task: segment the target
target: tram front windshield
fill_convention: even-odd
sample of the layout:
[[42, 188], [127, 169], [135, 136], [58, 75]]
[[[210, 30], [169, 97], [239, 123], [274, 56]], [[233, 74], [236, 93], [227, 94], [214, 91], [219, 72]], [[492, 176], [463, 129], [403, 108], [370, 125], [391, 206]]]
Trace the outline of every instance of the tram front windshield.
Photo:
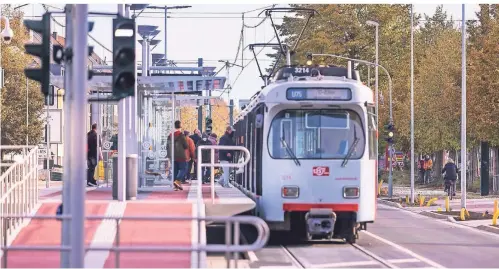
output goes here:
[[[358, 159], [362, 157], [365, 145], [365, 137], [360, 116], [355, 112], [351, 110], [328, 109], [322, 110], [293, 110], [281, 110], [272, 121], [268, 139], [268, 147], [271, 157], [275, 159], [343, 159], [348, 155], [348, 151], [353, 150], [348, 159]], [[358, 140], [357, 144], [351, 149], [350, 149], [356, 139]]]

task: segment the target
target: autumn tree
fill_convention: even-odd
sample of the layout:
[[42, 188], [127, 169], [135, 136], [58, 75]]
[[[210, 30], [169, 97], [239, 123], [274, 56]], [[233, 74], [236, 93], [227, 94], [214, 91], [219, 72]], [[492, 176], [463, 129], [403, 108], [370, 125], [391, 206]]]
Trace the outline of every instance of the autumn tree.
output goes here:
[[474, 23], [470, 28], [470, 36], [471, 44], [469, 48], [469, 58], [467, 82], [468, 118], [472, 118], [471, 124], [472, 128], [468, 128], [471, 137], [475, 139], [475, 145], [477, 141], [487, 141], [494, 145], [499, 145], [499, 135], [497, 131], [499, 128], [499, 72], [497, 68], [499, 65], [499, 60], [496, 56], [499, 52], [499, 20], [497, 12], [497, 5], [480, 5], [480, 12], [476, 13], [479, 19], [479, 23]]
[[[2, 89], [2, 95], [1, 104], [2, 108], [1, 119], [1, 141], [3, 145], [22, 145], [26, 144], [26, 137], [28, 137], [28, 143], [32, 145], [40, 143], [42, 138], [42, 133], [44, 126], [43, 120], [44, 120], [43, 114], [44, 100], [41, 92], [39, 83], [27, 80], [24, 74], [24, 69], [28, 66], [34, 64], [34, 59], [25, 53], [24, 44], [29, 42], [29, 33], [23, 24], [23, 13], [19, 10], [14, 10], [8, 5], [2, 5], [2, 15], [8, 17], [10, 22], [10, 26], [14, 32], [14, 36], [10, 44], [1, 44], [2, 48], [1, 53], [1, 64], [5, 71], [5, 85]], [[28, 112], [28, 124], [26, 121], [26, 112]], [[29, 100], [29, 106], [27, 106], [27, 100]]]
[[[213, 128], [212, 132], [219, 136], [223, 135], [226, 129], [229, 124], [229, 108], [226, 103], [223, 99], [212, 99], [211, 102], [212, 116], [213, 124]], [[185, 106], [181, 108], [180, 119], [183, 124], [183, 128], [192, 132], [193, 130], [198, 128], [198, 114], [197, 107]], [[207, 106], [202, 106], [203, 112], [203, 123], [202, 121], [203, 130], [204, 132]]]
[[[388, 71], [393, 80], [393, 108], [394, 120], [398, 133], [398, 145], [403, 149], [407, 149], [410, 134], [409, 121], [410, 116], [409, 103], [409, 94], [410, 30], [410, 5], [352, 5], [348, 4], [334, 5], [293, 5], [297, 7], [312, 8], [318, 11], [320, 15], [312, 19], [301, 40], [293, 60], [293, 64], [305, 64], [306, 52], [321, 53], [328, 53], [375, 62], [375, 33], [373, 27], [367, 26], [366, 21], [371, 20], [377, 21], [381, 25], [379, 33], [379, 61]], [[278, 29], [286, 44], [294, 45], [302, 27], [306, 21], [303, 13], [298, 13], [294, 16], [286, 17]], [[385, 98], [385, 102], [379, 106], [380, 124], [388, 122], [389, 107], [388, 96], [388, 76], [380, 69], [379, 76], [379, 91]], [[333, 58], [313, 59], [318, 63], [346, 66], [346, 61]], [[361, 78], [367, 78], [367, 66], [359, 65], [358, 69], [361, 74]], [[380, 152], [384, 152], [383, 143], [380, 143]], [[277, 53], [268, 55], [276, 60]]]
[[460, 46], [461, 42], [461, 34], [448, 19], [447, 14], [442, 10], [442, 6], [438, 6], [433, 17], [426, 16], [426, 22], [416, 33], [418, 56], [415, 63], [415, 83], [414, 87], [415, 105], [415, 141], [416, 151], [428, 154], [446, 149], [454, 150], [459, 148], [460, 134], [460, 102], [461, 56]]

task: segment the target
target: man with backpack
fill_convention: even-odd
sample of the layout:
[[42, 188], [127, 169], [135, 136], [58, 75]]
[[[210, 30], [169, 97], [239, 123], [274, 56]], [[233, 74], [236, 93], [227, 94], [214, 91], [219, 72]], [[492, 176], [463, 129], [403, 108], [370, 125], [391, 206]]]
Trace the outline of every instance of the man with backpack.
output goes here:
[[174, 161], [173, 159], [174, 167], [173, 175], [174, 177], [174, 191], [183, 190], [181, 183], [185, 178], [185, 173], [187, 170], [187, 163], [186, 149], [188, 149], [188, 143], [186, 138], [184, 134], [181, 130], [181, 123], [178, 119], [174, 124], [176, 130], [173, 134], [174, 143], [174, 147], [172, 152], [171, 145], [172, 134], [168, 137], [167, 150], [168, 157], [172, 160], [172, 156], [174, 153]]

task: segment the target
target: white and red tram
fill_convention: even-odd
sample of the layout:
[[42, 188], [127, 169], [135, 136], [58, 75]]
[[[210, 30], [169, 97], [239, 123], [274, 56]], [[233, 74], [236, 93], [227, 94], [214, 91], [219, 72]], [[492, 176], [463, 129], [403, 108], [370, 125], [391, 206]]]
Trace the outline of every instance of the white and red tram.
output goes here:
[[351, 243], [356, 241], [358, 229], [375, 220], [377, 188], [377, 131], [375, 110], [372, 90], [361, 83], [357, 72], [348, 72], [346, 68], [329, 66], [330, 67], [285, 67], [276, 74], [274, 81], [255, 95], [234, 121], [236, 143], [249, 149], [253, 158], [247, 166], [235, 175], [235, 185], [256, 202], [257, 206], [253, 213], [267, 221], [271, 230], [289, 231], [303, 239], [324, 238], [342, 238]]

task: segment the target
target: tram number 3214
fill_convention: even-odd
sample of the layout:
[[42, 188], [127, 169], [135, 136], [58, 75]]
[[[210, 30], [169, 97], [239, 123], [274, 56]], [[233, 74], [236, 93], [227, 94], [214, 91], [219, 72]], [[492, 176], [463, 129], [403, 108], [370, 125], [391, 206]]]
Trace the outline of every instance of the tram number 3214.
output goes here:
[[294, 73], [297, 74], [301, 74], [305, 73], [305, 74], [310, 72], [309, 68], [297, 67], [295, 68], [294, 69]]

